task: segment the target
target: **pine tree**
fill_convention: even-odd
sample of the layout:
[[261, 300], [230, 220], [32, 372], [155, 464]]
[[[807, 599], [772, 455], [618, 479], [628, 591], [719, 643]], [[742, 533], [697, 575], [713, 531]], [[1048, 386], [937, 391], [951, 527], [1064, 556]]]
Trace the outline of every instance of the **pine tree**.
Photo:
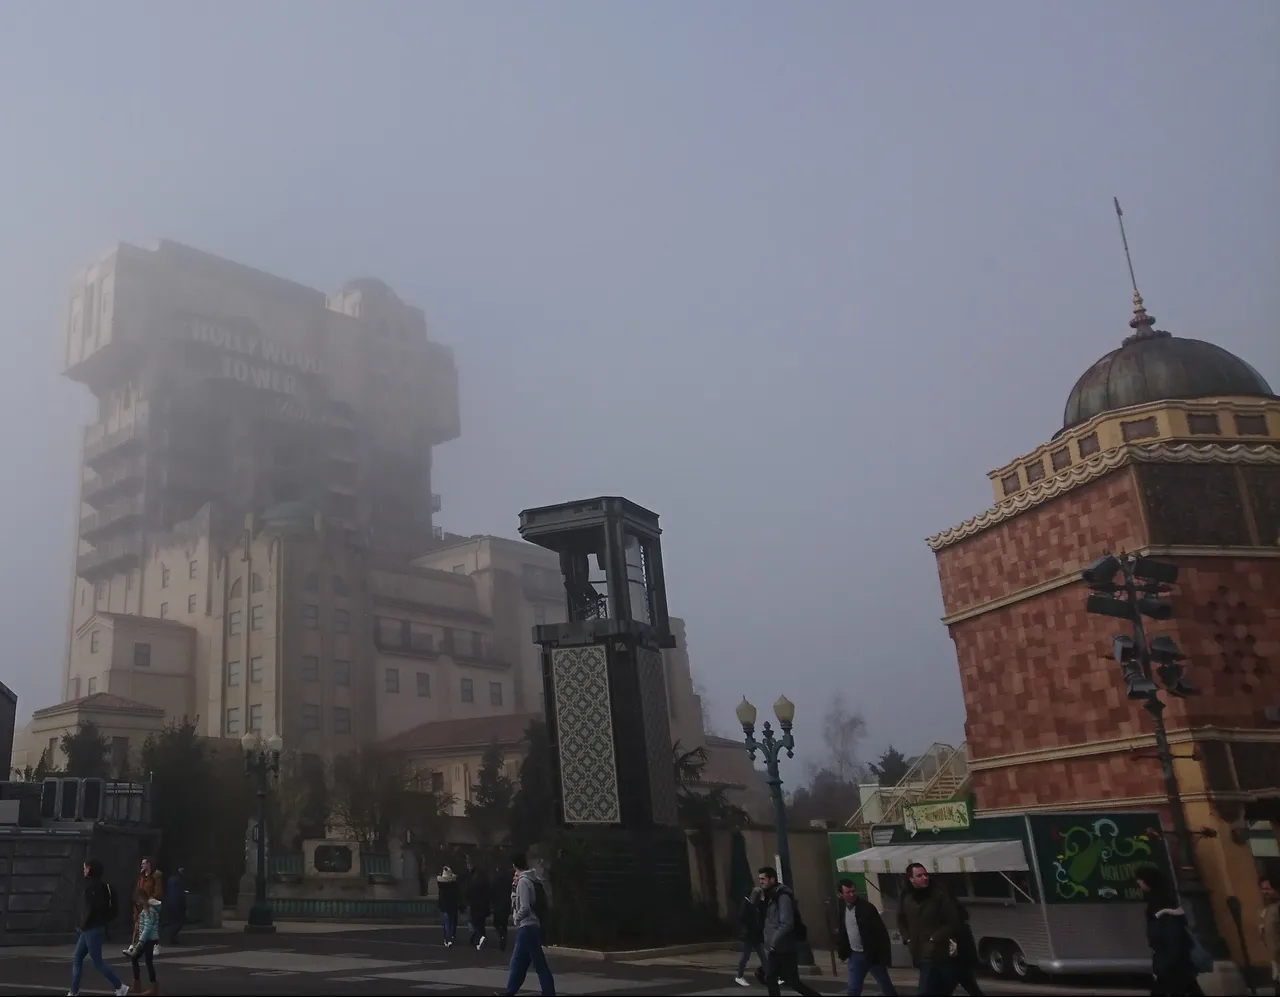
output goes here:
[[487, 849], [504, 842], [510, 834], [515, 794], [515, 786], [505, 773], [505, 759], [497, 743], [493, 742], [485, 750], [476, 782], [472, 788], [471, 798], [466, 805], [466, 814], [472, 821], [482, 848]]
[[882, 754], [878, 762], [868, 766], [877, 779], [880, 786], [889, 787], [896, 786], [907, 774], [910, 768], [904, 755], [891, 745]]
[[70, 777], [107, 779], [111, 778], [111, 768], [108, 757], [111, 743], [93, 722], [84, 722], [74, 733], [69, 731], [62, 735], [60, 745], [66, 760], [65, 774]]

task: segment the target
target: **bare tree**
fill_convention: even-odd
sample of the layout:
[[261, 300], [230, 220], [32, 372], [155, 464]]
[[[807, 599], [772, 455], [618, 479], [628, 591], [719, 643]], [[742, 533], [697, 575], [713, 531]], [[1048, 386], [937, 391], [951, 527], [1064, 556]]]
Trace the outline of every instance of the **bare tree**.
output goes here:
[[852, 784], [856, 779], [858, 770], [857, 757], [857, 747], [866, 730], [864, 719], [847, 705], [843, 693], [836, 691], [822, 721], [822, 738], [828, 757], [827, 767], [840, 784]]

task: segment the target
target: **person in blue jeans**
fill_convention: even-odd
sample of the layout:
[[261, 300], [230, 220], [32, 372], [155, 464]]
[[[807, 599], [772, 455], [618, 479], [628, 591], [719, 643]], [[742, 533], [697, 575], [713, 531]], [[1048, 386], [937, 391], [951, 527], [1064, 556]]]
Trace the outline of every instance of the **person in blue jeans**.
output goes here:
[[450, 948], [454, 943], [461, 903], [460, 888], [457, 878], [449, 866], [445, 866], [437, 878], [438, 908], [441, 913], [445, 947]]
[[841, 903], [837, 931], [837, 948], [839, 957], [847, 962], [847, 995], [862, 995], [865, 977], [870, 973], [883, 995], [897, 995], [888, 971], [892, 955], [890, 935], [879, 911], [869, 900], [859, 895], [853, 880], [843, 878], [838, 884]]
[[542, 947], [542, 921], [546, 915], [545, 905], [539, 900], [539, 884], [536, 874], [530, 869], [525, 854], [519, 853], [512, 856], [512, 864], [515, 875], [512, 909], [512, 919], [516, 932], [509, 967], [509, 975], [506, 988], [497, 994], [513, 997], [520, 992], [531, 965], [538, 977], [543, 997], [555, 997], [555, 981]]
[[98, 971], [108, 982], [117, 997], [125, 997], [130, 990], [103, 959], [102, 950], [105, 928], [117, 914], [116, 905], [110, 888], [103, 880], [103, 867], [98, 860], [90, 860], [83, 865], [84, 885], [79, 933], [72, 961], [72, 979], [69, 994], [73, 997], [79, 993], [84, 960], [87, 956]]

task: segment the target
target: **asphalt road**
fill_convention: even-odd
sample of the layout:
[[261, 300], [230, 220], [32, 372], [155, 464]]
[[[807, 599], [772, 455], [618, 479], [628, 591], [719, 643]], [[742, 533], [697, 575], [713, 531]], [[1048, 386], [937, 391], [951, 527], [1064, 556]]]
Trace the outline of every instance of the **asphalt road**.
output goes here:
[[[461, 944], [447, 950], [441, 945], [439, 928], [420, 927], [254, 936], [231, 932], [193, 932], [186, 945], [163, 946], [156, 965], [164, 997], [242, 993], [260, 995], [395, 994], [491, 994], [505, 987], [507, 957], [490, 942], [481, 953]], [[633, 997], [679, 994], [703, 997], [725, 994], [765, 994], [764, 987], [737, 988], [728, 972], [678, 964], [636, 965], [569, 957], [551, 950], [549, 955], [559, 994], [624, 994]], [[71, 946], [31, 949], [0, 949], [0, 997], [10, 994], [67, 994]], [[1019, 987], [999, 981], [983, 982], [988, 993], [1100, 993], [1095, 988]], [[105, 981], [86, 963], [81, 995], [110, 993]], [[113, 944], [107, 952], [108, 960], [125, 982], [131, 982], [129, 962]], [[827, 976], [807, 981], [825, 995], [844, 993], [844, 984]], [[539, 993], [537, 979], [531, 975], [522, 993]], [[899, 985], [899, 993], [914, 994], [912, 986]], [[869, 979], [865, 992], [878, 993]]]

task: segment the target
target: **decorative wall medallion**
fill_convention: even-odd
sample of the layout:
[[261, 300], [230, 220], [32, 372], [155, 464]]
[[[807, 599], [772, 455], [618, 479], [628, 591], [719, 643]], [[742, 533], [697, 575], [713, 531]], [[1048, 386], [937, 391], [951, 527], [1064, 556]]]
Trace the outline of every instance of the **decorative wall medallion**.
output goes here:
[[594, 646], [556, 648], [551, 651], [552, 675], [564, 821], [569, 824], [615, 824], [621, 821], [606, 647]]
[[636, 656], [649, 772], [650, 796], [654, 823], [662, 825], [674, 825], [678, 822], [676, 788], [672, 763], [672, 740], [668, 713], [664, 662], [660, 652], [645, 648], [639, 648]]

